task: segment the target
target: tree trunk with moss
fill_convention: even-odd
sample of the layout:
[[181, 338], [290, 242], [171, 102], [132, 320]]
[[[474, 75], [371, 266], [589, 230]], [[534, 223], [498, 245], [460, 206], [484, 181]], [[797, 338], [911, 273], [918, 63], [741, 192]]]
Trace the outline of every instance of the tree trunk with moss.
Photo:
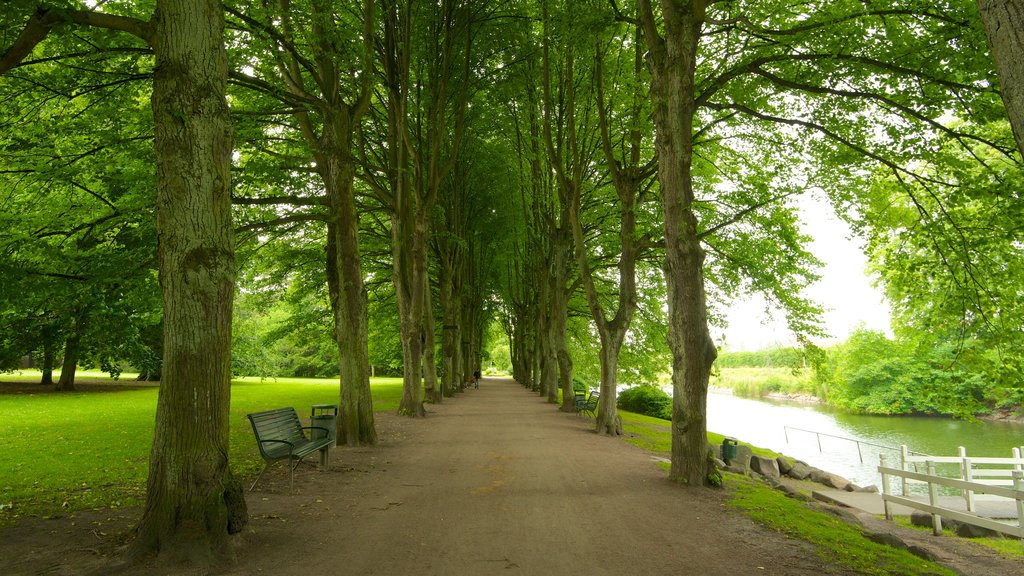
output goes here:
[[694, 486], [705, 485], [707, 476], [706, 399], [711, 367], [717, 353], [709, 332], [703, 266], [705, 254], [699, 240], [692, 179], [693, 125], [697, 52], [706, 6], [703, 0], [660, 0], [664, 34], [663, 39], [649, 0], [640, 0], [640, 15], [645, 40], [649, 48], [647, 60], [652, 76], [651, 94], [653, 102], [660, 180], [663, 202], [666, 254], [665, 275], [668, 292], [669, 323], [668, 340], [672, 356], [673, 407], [671, 464], [670, 477]]
[[216, 0], [160, 0], [153, 20], [156, 61], [152, 99], [157, 165], [157, 227], [159, 242], [159, 265], [164, 314], [163, 379], [160, 388], [144, 512], [133, 547], [136, 553], [156, 552], [205, 564], [230, 556], [229, 534], [240, 531], [246, 517], [241, 489], [228, 470], [231, 323], [235, 273], [229, 178], [232, 144], [231, 123], [225, 97], [227, 71], [222, 4]]

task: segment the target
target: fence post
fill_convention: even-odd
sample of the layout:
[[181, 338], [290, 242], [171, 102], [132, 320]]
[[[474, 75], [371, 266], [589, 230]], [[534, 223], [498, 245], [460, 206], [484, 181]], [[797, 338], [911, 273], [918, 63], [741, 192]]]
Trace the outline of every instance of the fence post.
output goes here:
[[[970, 460], [967, 457], [965, 447], [959, 446], [960, 468], [960, 475], [961, 479], [967, 482], [972, 482], [972, 472]], [[968, 488], [961, 491], [966, 503], [966, 509], [969, 513], [974, 511], [974, 491]]]
[[[888, 498], [889, 492], [889, 480], [888, 475], [885, 471], [880, 471], [881, 476], [882, 492], [883, 504], [886, 520], [893, 521], [890, 505]], [[888, 467], [887, 458], [885, 454], [880, 454], [880, 467], [884, 468]]]
[[[1014, 495], [1018, 518], [1018, 525], [1022, 532], [1024, 532], [1024, 501], [1021, 500], [1021, 495], [1019, 492]], [[1020, 491], [1024, 490], [1024, 471], [1019, 470], [1015, 470], [1012, 472], [1013, 480], [1013, 486], [1015, 491]], [[1024, 538], [1020, 539], [1024, 547]]]
[[[900, 467], [904, 472], [908, 471], [908, 465], [907, 461], [909, 454], [907, 446], [905, 444], [900, 446]], [[905, 476], [901, 476], [901, 495], [905, 497], [908, 495], [907, 480]]]
[[[935, 470], [934, 462], [930, 460], [926, 460], [926, 473], [929, 477], [928, 483], [929, 501], [930, 506], [934, 508], [938, 506], [938, 497], [936, 484], [930, 478], [936, 475]], [[942, 522], [940, 514], [932, 513], [933, 534], [937, 536], [942, 535]]]

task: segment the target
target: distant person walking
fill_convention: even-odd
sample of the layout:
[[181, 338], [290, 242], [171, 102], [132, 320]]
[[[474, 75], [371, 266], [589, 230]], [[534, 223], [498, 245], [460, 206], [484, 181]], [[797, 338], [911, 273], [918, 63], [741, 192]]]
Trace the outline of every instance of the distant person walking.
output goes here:
[[473, 374], [474, 380], [474, 387], [479, 390], [481, 374], [480, 370], [475, 370]]

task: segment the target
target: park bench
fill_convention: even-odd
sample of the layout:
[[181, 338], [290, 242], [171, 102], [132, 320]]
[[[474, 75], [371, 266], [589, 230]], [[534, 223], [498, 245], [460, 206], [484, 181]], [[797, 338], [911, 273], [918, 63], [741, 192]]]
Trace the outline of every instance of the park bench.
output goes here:
[[585, 413], [594, 416], [600, 400], [600, 390], [592, 390], [587, 398], [586, 396], [581, 402], [579, 393], [576, 396], [576, 408], [577, 414], [581, 414]]
[[[260, 478], [271, 463], [280, 460], [288, 460], [290, 489], [293, 485], [294, 470], [305, 456], [320, 450], [322, 470], [327, 466], [330, 446], [333, 442], [333, 436], [327, 428], [317, 426], [303, 427], [294, 408], [286, 407], [246, 415], [251, 423], [261, 455], [265, 461], [265, 466], [251, 486], [250, 491], [254, 489]], [[320, 438], [307, 437], [303, 430], [318, 430], [325, 432]]]

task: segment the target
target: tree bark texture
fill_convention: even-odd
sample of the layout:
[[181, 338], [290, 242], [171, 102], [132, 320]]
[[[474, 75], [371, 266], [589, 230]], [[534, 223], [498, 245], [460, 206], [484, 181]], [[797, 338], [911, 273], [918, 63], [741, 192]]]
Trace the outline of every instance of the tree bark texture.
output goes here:
[[317, 147], [317, 167], [324, 182], [329, 208], [327, 261], [328, 283], [334, 321], [334, 332], [339, 354], [340, 382], [340, 404], [337, 432], [338, 442], [353, 446], [376, 443], [377, 437], [374, 422], [369, 373], [367, 297], [363, 281], [358, 238], [358, 215], [353, 187], [356, 160], [352, 154], [352, 115], [349, 107], [337, 104], [324, 114], [324, 131]]
[[711, 366], [717, 353], [709, 333], [703, 272], [704, 252], [699, 241], [692, 183], [693, 118], [695, 110], [695, 74], [698, 44], [706, 6], [705, 2], [698, 0], [660, 0], [665, 33], [661, 39], [649, 0], [641, 0], [640, 7], [644, 35], [650, 50], [647, 59], [652, 75], [652, 96], [661, 188], [663, 203], [666, 252], [665, 275], [668, 292], [669, 323], [668, 340], [672, 355], [673, 407], [671, 477], [693, 486], [705, 485], [707, 476], [706, 399]]
[[76, 390], [74, 384], [76, 375], [77, 363], [79, 358], [83, 319], [77, 316], [74, 320], [71, 333], [67, 338], [65, 342], [64, 352], [62, 362], [61, 374], [57, 383], [57, 391], [68, 392]]
[[160, 276], [164, 314], [164, 362], [149, 469], [146, 506], [132, 550], [137, 554], [151, 552], [205, 564], [229, 556], [229, 531], [238, 532], [244, 522], [244, 501], [228, 468], [231, 318], [235, 273], [229, 177], [232, 144], [231, 125], [226, 99], [227, 61], [223, 37], [224, 22], [222, 4], [217, 0], [159, 0], [154, 18], [156, 64], [152, 97], [157, 165], [157, 222]]
[[1024, 0], [978, 0], [978, 5], [999, 78], [1003, 99], [1019, 150], [1024, 157]]
[[433, 403], [441, 403], [443, 396], [442, 391], [437, 378], [435, 325], [433, 306], [429, 284], [429, 278], [425, 275], [423, 279], [424, 317], [422, 325], [422, 340], [424, 348], [423, 357], [424, 389], [427, 399]]
[[55, 362], [55, 348], [53, 339], [48, 337], [43, 344], [43, 360], [41, 380], [41, 385], [53, 385], [53, 369]]

